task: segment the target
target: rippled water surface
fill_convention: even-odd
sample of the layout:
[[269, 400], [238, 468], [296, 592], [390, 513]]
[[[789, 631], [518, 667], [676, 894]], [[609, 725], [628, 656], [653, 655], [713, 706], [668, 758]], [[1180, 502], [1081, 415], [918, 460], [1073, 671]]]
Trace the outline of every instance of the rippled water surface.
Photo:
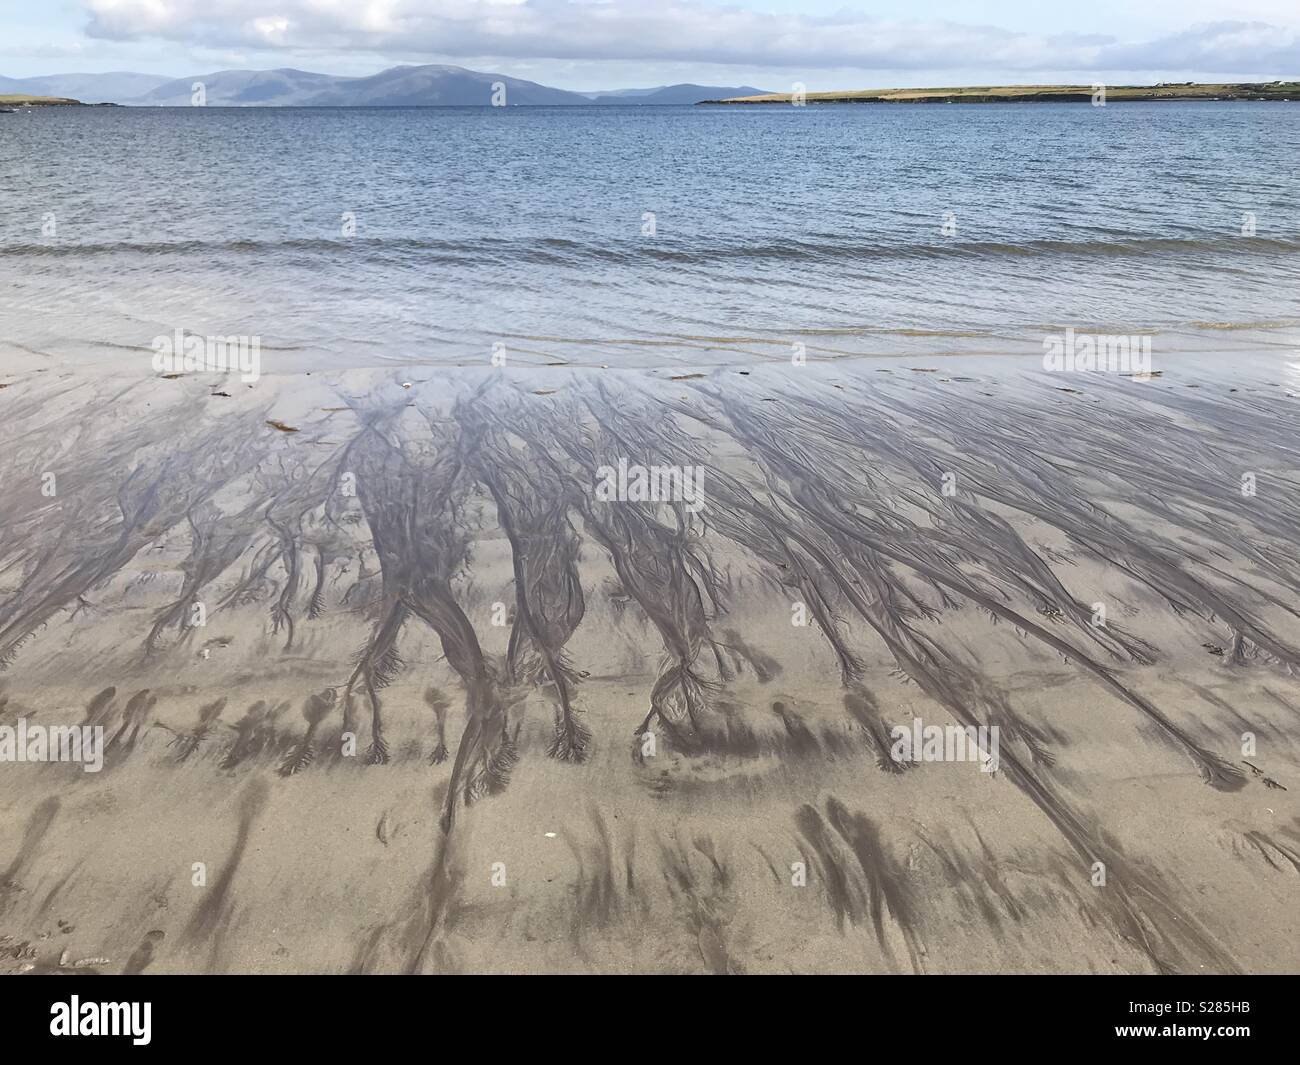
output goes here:
[[801, 341], [811, 357], [922, 351], [1040, 351], [1044, 331], [1070, 326], [1104, 332], [1154, 331], [1156, 356], [1191, 349], [1293, 348], [1300, 331], [1300, 105], [1248, 103], [777, 108], [259, 109], [52, 109], [0, 117], [0, 350], [78, 358], [146, 361], [152, 338], [175, 329], [260, 336], [269, 365], [378, 365], [390, 360], [480, 363], [501, 343], [521, 361], [632, 364], [785, 357]]

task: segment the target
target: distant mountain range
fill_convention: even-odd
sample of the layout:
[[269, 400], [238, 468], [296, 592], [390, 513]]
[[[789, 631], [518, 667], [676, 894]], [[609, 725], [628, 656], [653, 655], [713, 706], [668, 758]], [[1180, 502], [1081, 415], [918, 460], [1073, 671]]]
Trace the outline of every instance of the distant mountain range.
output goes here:
[[190, 106], [195, 82], [202, 82], [208, 106], [481, 106], [491, 104], [495, 84], [504, 84], [506, 105], [691, 105], [704, 100], [761, 95], [765, 91], [749, 86], [704, 86], [689, 84], [588, 93], [570, 92], [503, 75], [444, 65], [398, 66], [367, 77], [344, 77], [284, 68], [268, 71], [228, 70], [176, 79], [140, 73], [70, 74], [17, 79], [0, 77], [0, 94], [23, 93], [35, 95], [72, 97], [87, 103], [112, 103], [140, 106]]

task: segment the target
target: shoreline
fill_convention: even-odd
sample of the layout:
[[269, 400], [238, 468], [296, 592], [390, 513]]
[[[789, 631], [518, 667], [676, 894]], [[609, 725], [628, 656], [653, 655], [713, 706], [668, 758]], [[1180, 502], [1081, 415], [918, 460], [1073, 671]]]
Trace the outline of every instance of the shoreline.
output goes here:
[[71, 106], [76, 107], [115, 107], [120, 105], [110, 103], [87, 103], [77, 99], [61, 97], [38, 96], [27, 94], [0, 94], [0, 107], [10, 108], [55, 107]]
[[[908, 88], [801, 93], [801, 100], [809, 104], [878, 103], [1096, 103], [1098, 86], [1009, 86], [996, 88]], [[1211, 83], [1176, 85], [1137, 86], [1101, 85], [1104, 103], [1197, 101], [1204, 102], [1248, 101], [1253, 102], [1300, 102], [1300, 82], [1272, 82], [1268, 83]], [[766, 104], [790, 104], [794, 93], [775, 93], [755, 96], [708, 100], [695, 105]]]

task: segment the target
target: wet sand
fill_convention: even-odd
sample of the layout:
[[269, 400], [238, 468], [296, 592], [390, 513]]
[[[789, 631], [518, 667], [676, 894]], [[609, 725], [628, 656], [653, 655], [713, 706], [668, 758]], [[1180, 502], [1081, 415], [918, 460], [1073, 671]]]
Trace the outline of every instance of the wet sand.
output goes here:
[[[1037, 360], [936, 358], [656, 371], [434, 368], [170, 380], [28, 364], [0, 376], [0, 724], [102, 725], [107, 749], [100, 773], [65, 764], [0, 763], [0, 971], [295, 972], [1280, 972], [1300, 967], [1300, 597], [1300, 367], [1290, 358], [1167, 361], [1155, 380], [1042, 372]], [[967, 761], [898, 762], [889, 732], [914, 720], [1000, 728], [998, 772]], [[599, 468], [635, 464], [703, 468], [703, 507], [599, 499]]]

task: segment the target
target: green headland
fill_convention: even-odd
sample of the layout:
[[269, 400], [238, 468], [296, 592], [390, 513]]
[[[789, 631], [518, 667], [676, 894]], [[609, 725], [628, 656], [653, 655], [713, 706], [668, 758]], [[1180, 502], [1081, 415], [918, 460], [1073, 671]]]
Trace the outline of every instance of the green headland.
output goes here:
[[[906, 88], [808, 92], [802, 98], [809, 104], [892, 103], [906, 104], [927, 103], [1021, 103], [1044, 102], [1092, 102], [1096, 91], [1092, 85], [1020, 85], [947, 88]], [[1105, 102], [1203, 100], [1300, 101], [1300, 81], [1277, 81], [1266, 83], [1163, 83], [1153, 86], [1105, 86]], [[790, 104], [795, 97], [791, 92], [702, 101], [706, 104]]]

